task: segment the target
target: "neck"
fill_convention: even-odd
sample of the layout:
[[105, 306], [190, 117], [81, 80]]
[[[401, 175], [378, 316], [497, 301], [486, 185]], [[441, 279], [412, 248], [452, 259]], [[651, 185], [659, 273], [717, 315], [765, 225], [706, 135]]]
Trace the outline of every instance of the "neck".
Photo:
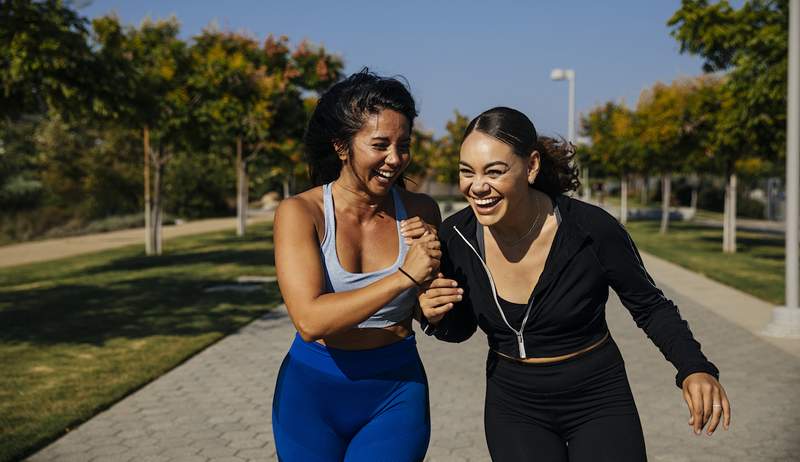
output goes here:
[[544, 223], [547, 211], [537, 192], [531, 187], [526, 197], [505, 213], [508, 219], [502, 220], [494, 225], [490, 226], [490, 230], [494, 236], [504, 243], [517, 243], [525, 240], [524, 237], [536, 236]]
[[348, 209], [360, 218], [369, 218], [386, 211], [391, 194], [380, 196], [373, 195], [366, 189], [362, 182], [346, 175], [343, 172], [342, 176], [333, 182], [333, 189], [339, 198], [344, 200], [344, 208]]

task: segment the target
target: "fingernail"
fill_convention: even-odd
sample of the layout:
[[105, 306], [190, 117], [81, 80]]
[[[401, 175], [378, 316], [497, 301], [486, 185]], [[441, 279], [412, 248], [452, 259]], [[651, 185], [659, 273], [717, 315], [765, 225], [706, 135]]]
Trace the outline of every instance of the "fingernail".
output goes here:
[[459, 287], [458, 292], [459, 294], [463, 294], [463, 289], [460, 289]]
[[457, 295], [457, 299], [460, 300], [462, 299], [462, 296], [461, 295]]
[[456, 287], [457, 285], [457, 281], [456, 283], [455, 281], [451, 283], [452, 288], [453, 287]]

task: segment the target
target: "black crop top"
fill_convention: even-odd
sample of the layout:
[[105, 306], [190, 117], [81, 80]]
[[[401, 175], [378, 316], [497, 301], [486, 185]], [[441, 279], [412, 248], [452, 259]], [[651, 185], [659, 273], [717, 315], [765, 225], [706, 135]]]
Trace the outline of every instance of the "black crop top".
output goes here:
[[562, 195], [553, 198], [559, 226], [543, 271], [524, 311], [520, 307], [506, 306], [504, 311], [483, 257], [483, 231], [469, 206], [445, 220], [439, 231], [443, 254], [441, 270], [448, 278], [455, 279], [464, 291], [463, 299], [434, 327], [423, 320], [424, 332], [446, 341], [457, 342], [469, 339], [479, 325], [486, 334], [490, 348], [510, 357], [550, 357], [573, 353], [600, 341], [608, 331], [605, 314], [609, 286], [614, 289], [639, 326], [677, 369], [676, 383], [680, 387], [685, 377], [694, 372], [706, 372], [718, 378], [718, 369], [707, 360], [675, 305], [656, 286], [644, 267], [638, 252], [629, 235], [616, 219], [602, 209]]

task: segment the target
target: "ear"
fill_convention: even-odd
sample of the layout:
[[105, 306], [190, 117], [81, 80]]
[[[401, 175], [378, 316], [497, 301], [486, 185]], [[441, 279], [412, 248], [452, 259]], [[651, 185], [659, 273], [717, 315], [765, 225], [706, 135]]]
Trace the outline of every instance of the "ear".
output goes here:
[[349, 147], [347, 143], [340, 141], [334, 141], [333, 144], [335, 150], [340, 161], [344, 162], [348, 159], [349, 153]]
[[527, 166], [528, 174], [527, 180], [529, 184], [533, 184], [535, 180], [538, 175], [540, 169], [541, 163], [540, 153], [536, 150], [534, 150], [529, 157]]

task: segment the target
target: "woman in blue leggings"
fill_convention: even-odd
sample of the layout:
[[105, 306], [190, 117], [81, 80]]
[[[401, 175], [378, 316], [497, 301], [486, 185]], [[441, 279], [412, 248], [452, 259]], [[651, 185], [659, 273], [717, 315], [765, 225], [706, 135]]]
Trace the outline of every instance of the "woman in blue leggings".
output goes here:
[[379, 77], [364, 70], [333, 86], [321, 97], [308, 125], [304, 142], [313, 188], [282, 202], [276, 213], [274, 228], [276, 266], [280, 289], [297, 333], [279, 372], [273, 404], [273, 431], [280, 461], [421, 461], [428, 447], [430, 429], [427, 381], [410, 325], [418, 284], [436, 274], [441, 252], [434, 232], [412, 239], [403, 239], [403, 232], [421, 227], [421, 220], [438, 226], [441, 220], [434, 200], [404, 190], [402, 174], [410, 162], [410, 135], [416, 112], [414, 100], [405, 86], [395, 79]]

